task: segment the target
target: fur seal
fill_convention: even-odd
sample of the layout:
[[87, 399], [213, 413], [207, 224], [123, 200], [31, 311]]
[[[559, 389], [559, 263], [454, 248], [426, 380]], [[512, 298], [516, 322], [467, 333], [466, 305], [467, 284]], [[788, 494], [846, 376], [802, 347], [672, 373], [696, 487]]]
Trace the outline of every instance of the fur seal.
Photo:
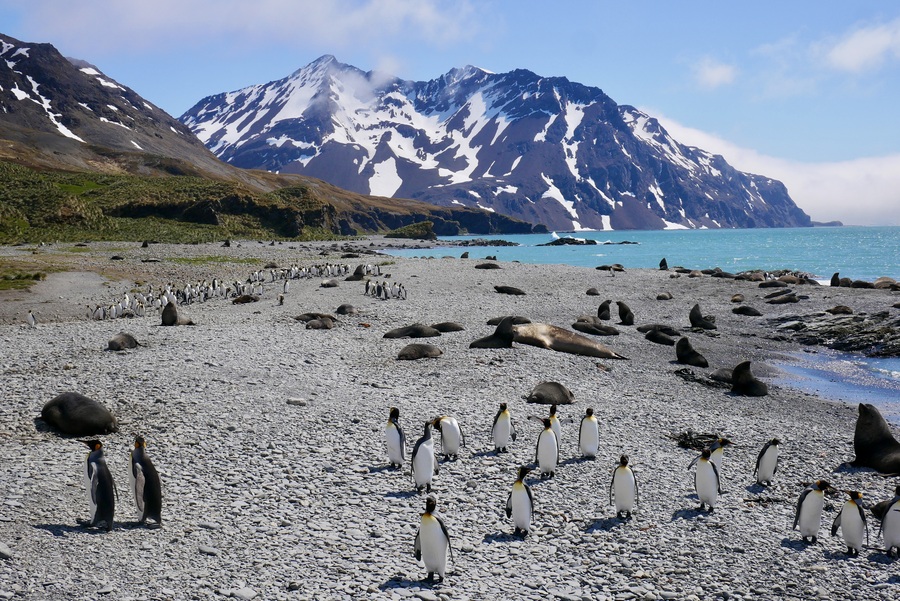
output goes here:
[[256, 302], [260, 300], [259, 296], [251, 294], [244, 294], [237, 297], [232, 300], [232, 304], [236, 305], [239, 304], [244, 304]]
[[651, 329], [644, 335], [646, 340], [659, 344], [671, 346], [675, 346], [675, 340], [673, 338], [662, 331], [657, 329]]
[[858, 407], [859, 413], [855, 428], [854, 443], [855, 458], [850, 464], [856, 467], [868, 467], [884, 474], [900, 474], [900, 444], [894, 437], [887, 423], [874, 405], [860, 403]]
[[732, 393], [743, 396], [751, 396], [758, 397], [767, 395], [768, 391], [767, 385], [758, 379], [751, 373], [750, 366], [751, 361], [744, 361], [736, 366], [732, 373]]
[[501, 321], [507, 317], [511, 317], [513, 320], [513, 325], [518, 324], [531, 323], [531, 320], [523, 316], [499, 316], [501, 317], [490, 318], [486, 323], [494, 326], [499, 325]]
[[824, 311], [828, 313], [834, 315], [849, 315], [854, 313], [851, 308], [845, 305], [838, 305]]
[[664, 292], [657, 294], [656, 299], [657, 300], [671, 300], [673, 299], [673, 295], [669, 292]]
[[659, 270], [668, 270], [668, 266], [666, 258], [664, 256], [659, 263]]
[[792, 293], [788, 293], [770, 299], [764, 302], [768, 303], [766, 304], [778, 305], [782, 304], [795, 303], [799, 302], [800, 298], [796, 294]]
[[310, 320], [306, 322], [306, 329], [333, 329], [335, 326], [335, 321], [331, 318], [327, 316], [323, 316], [318, 318]]
[[496, 292], [501, 294], [516, 295], [525, 295], [526, 293], [522, 290], [518, 288], [510, 286], [501, 285], [499, 286], [495, 285], [494, 288]]
[[603, 345], [571, 331], [553, 325], [540, 323], [530, 323], [511, 326], [513, 333], [513, 340], [520, 343], [572, 354], [610, 359], [628, 359]]
[[191, 325], [195, 325], [190, 319], [178, 315], [178, 311], [175, 303], [169, 302], [163, 309], [161, 316], [161, 325], [164, 326]]
[[460, 331], [464, 331], [465, 327], [460, 324], [456, 322], [440, 322], [431, 325], [430, 327], [442, 333], [455, 332]]
[[731, 302], [734, 303], [743, 303], [745, 299], [744, 295], [739, 293], [735, 294], [731, 297]]
[[647, 324], [636, 327], [637, 331], [645, 334], [653, 330], [658, 330], [665, 334], [669, 336], [678, 336], [679, 334], [678, 330], [671, 326], [664, 324]]
[[599, 290], [595, 287], [591, 287], [586, 291], [586, 295], [591, 296], [599, 296], [600, 294]]
[[619, 335], [619, 331], [615, 327], [606, 325], [598, 318], [593, 316], [580, 316], [572, 326], [572, 328], [584, 333], [600, 336], [608, 336]]
[[475, 265], [475, 269], [501, 269], [501, 266], [495, 263], [481, 263]]
[[766, 280], [759, 283], [759, 288], [784, 288], [788, 286], [786, 282], [778, 280]]
[[703, 316], [699, 304], [695, 304], [689, 312], [689, 318], [692, 328], [700, 328], [706, 330], [714, 330], [718, 328], [713, 322], [715, 318], [708, 316]]
[[625, 302], [621, 301], [616, 301], [618, 307], [618, 311], [621, 324], [624, 325], [630, 326], [634, 325], [634, 315], [631, 309]]
[[360, 264], [355, 268], [353, 273], [345, 278], [344, 281], [359, 281], [363, 280], [366, 274], [365, 271], [365, 264]]
[[705, 357], [693, 348], [687, 337], [682, 337], [677, 341], [675, 346], [677, 362], [683, 364], [706, 368], [708, 366], [708, 362]]
[[597, 315], [598, 318], [604, 320], [610, 320], [610, 308], [611, 300], [605, 300], [598, 306]]
[[761, 316], [762, 314], [760, 311], [752, 307], [746, 305], [742, 305], [732, 309], [732, 313], [740, 315], [749, 316]]
[[113, 433], [118, 431], [118, 425], [116, 420], [106, 408], [96, 401], [76, 392], [64, 392], [46, 403], [41, 410], [41, 417], [45, 423], [53, 429], [68, 435], [79, 436], [100, 435]]
[[424, 358], [436, 358], [442, 355], [442, 351], [435, 346], [429, 344], [415, 343], [411, 343], [401, 349], [397, 357], [398, 360], [416, 360]]
[[108, 341], [108, 345], [107, 350], [114, 351], [118, 351], [135, 348], [140, 345], [136, 339], [130, 334], [121, 331]]
[[835, 272], [831, 278], [830, 281], [830, 286], [835, 287], [840, 287], [841, 283], [841, 279], [839, 275], [839, 272]]
[[441, 332], [434, 328], [421, 324], [417, 323], [411, 325], [393, 329], [384, 334], [382, 338], [420, 338], [441, 336]]
[[574, 395], [566, 386], [554, 381], [546, 381], [538, 384], [526, 395], [523, 396], [527, 403], [531, 403], [551, 405], [557, 405], [570, 404], [574, 403]]
[[337, 307], [335, 313], [339, 315], [354, 315], [358, 313], [357, 308], [350, 304], [345, 303]]
[[512, 316], [508, 316], [502, 318], [491, 335], [477, 339], [470, 344], [468, 348], [511, 348], [514, 336], [513, 325], [518, 317]]

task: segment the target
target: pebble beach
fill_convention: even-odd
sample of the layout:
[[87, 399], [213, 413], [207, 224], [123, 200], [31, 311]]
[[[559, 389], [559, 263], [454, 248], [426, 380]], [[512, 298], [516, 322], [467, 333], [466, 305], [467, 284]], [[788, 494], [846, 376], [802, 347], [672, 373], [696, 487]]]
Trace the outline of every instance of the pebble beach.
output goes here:
[[[900, 561], [885, 555], [876, 519], [869, 514], [869, 546], [855, 559], [829, 531], [846, 495], [827, 496], [818, 544], [806, 545], [792, 526], [797, 500], [804, 487], [822, 477], [841, 490], [859, 490], [870, 505], [892, 496], [899, 479], [840, 465], [851, 460], [857, 408], [772, 382], [778, 375], [776, 364], [805, 349], [778, 332], [773, 320], [847, 304], [858, 314], [892, 310], [898, 292], [817, 286], [796, 287], [806, 298], [792, 305], [767, 305], [758, 283], [638, 268], [615, 273], [580, 267], [499, 262], [500, 269], [474, 269], [484, 258], [460, 259], [464, 247], [444, 258], [398, 258], [376, 253], [392, 241], [374, 238], [339, 242], [174, 245], [121, 243], [0, 248], [0, 260], [57, 266], [29, 290], [0, 292], [0, 370], [4, 392], [0, 410], [0, 599], [565, 599], [897, 599], [900, 595]], [[673, 347], [650, 343], [632, 326], [616, 325], [619, 336], [593, 337], [629, 360], [598, 359], [516, 344], [511, 349], [469, 349], [470, 342], [494, 331], [488, 319], [511, 314], [569, 329], [579, 315], [593, 315], [604, 299], [627, 302], [638, 324], [666, 323], [680, 330], [709, 361], [709, 369], [691, 368], [699, 377], [750, 359], [754, 375], [770, 384], [765, 397], [745, 397], [678, 377]], [[281, 268], [329, 263], [380, 265], [380, 281], [403, 283], [408, 298], [380, 300], [364, 294], [365, 282], [338, 280], [337, 287], [321, 288], [321, 278], [293, 280], [280, 305], [281, 284], [268, 285], [258, 302], [237, 305], [222, 297], [178, 307], [194, 326], [162, 327], [156, 310], [132, 319], [88, 320], [85, 307], [114, 302], [125, 293], [207, 280], [241, 281], [271, 262]], [[77, 524], [89, 514], [82, 473], [87, 448], [76, 439], [47, 431], [34, 421], [47, 401], [65, 391], [81, 392], [108, 407], [119, 421], [119, 433], [101, 437], [118, 493], [115, 528], [109, 533]], [[427, 495], [415, 492], [408, 459], [426, 421], [439, 415], [455, 416], [468, 442], [456, 461], [442, 462], [431, 492], [450, 533], [453, 555], [443, 584], [421, 583], [426, 570], [413, 556], [413, 542]], [[541, 381], [558, 381], [571, 390], [576, 401], [557, 410], [563, 422], [559, 469], [550, 481], [529, 477], [535, 500], [534, 530], [522, 541], [503, 511], [519, 466], [535, 461], [535, 444], [542, 427], [527, 416], [547, 416], [548, 406], [527, 404], [522, 397]], [[736, 444], [725, 451], [720, 500], [713, 513], [699, 511], [689, 464], [699, 452], [679, 447], [672, 436], [688, 431], [725, 435]], [[136, 433], [144, 436], [163, 485], [162, 528], [139, 527], [128, 479], [128, 454]], [[618, 520], [609, 502], [610, 476], [621, 454], [629, 455], [641, 492], [632, 520]], [[400, 471], [388, 467], [383, 430], [391, 407], [398, 407], [407, 439], [407, 462]], [[752, 471], [762, 445], [773, 437], [782, 440], [780, 465], [772, 487], [757, 486]], [[489, 433], [500, 402], [507, 402], [519, 434], [508, 453], [495, 455]], [[600, 452], [593, 462], [578, 459], [578, 422], [590, 406], [600, 422]], [[382, 338], [393, 327], [455, 321], [466, 329], [419, 341]], [[294, 317], [307, 312], [334, 313], [345, 302], [359, 309], [356, 315], [337, 315], [334, 329], [312, 331]], [[398, 362], [397, 353], [409, 342], [428, 342], [444, 352], [439, 358]], [[705, 333], [691, 330], [687, 314], [696, 302], [718, 327]], [[134, 335], [142, 346], [123, 352], [106, 351], [107, 341], [121, 331]], [[739, 292], [763, 317], [734, 315], [731, 297]], [[494, 285], [515, 286], [527, 294], [515, 296], [495, 293]], [[24, 322], [30, 308], [38, 320], [33, 329]]]

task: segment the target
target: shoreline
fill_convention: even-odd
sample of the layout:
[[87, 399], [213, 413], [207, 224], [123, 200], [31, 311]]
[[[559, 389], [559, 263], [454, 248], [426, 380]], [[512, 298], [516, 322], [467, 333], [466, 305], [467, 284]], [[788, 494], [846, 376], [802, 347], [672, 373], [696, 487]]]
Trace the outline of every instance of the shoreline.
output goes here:
[[[379, 240], [332, 243], [209, 245], [91, 245], [83, 252], [46, 248], [49, 257], [78, 273], [105, 273], [103, 281], [48, 278], [38, 290], [47, 319], [30, 330], [17, 312], [0, 325], [6, 400], [0, 408], [0, 538], [13, 557], [0, 563], [0, 591], [40, 599], [92, 598], [109, 587], [114, 598], [251, 598], [265, 599], [370, 598], [490, 598], [502, 591], [508, 598], [677, 599], [819, 597], [893, 599], [900, 593], [900, 563], [886, 559], [875, 536], [860, 560], [846, 560], [843, 542], [826, 534], [843, 498], [829, 497], [818, 544], [806, 548], [790, 528], [797, 498], [807, 483], [825, 477], [836, 487], [862, 491], [870, 504], [891, 496], [894, 482], [870, 471], [838, 467], [852, 458], [856, 408], [774, 383], [776, 357], [803, 349], [788, 337], [774, 337], [770, 319], [847, 303], [860, 313], [881, 310], [888, 293], [823, 287], [804, 288], [810, 298], [795, 306], [766, 305], [756, 284], [711, 278], [670, 278], [671, 272], [632, 268], [613, 277], [593, 269], [500, 262], [500, 270], [475, 270], [476, 259], [411, 259], [382, 255], [342, 258], [346, 249], [376, 250]], [[631, 360], [595, 359], [516, 344], [510, 349], [469, 349], [470, 341], [493, 332], [486, 319], [513, 313], [565, 328], [606, 298], [626, 301], [640, 323], [671, 323], [711, 362], [699, 375], [749, 359], [754, 373], [770, 385], [768, 397], [741, 397], [677, 377], [673, 348], [650, 343], [632, 327], [616, 325], [621, 334], [596, 339]], [[321, 288], [321, 279], [294, 280], [281, 306], [274, 285], [257, 302], [239, 306], [220, 298], [179, 308], [197, 326], [165, 328], [151, 311], [144, 318], [90, 321], [83, 316], [85, 303], [107, 303], [138, 285], [244, 278], [270, 261], [284, 268], [291, 264], [381, 262], [383, 272], [410, 292], [407, 300], [365, 297], [364, 283], [339, 280], [336, 288]], [[81, 478], [83, 444], [36, 430], [33, 420], [44, 403], [66, 389], [81, 392], [107, 405], [120, 421], [120, 433], [103, 437], [119, 492], [115, 530], [99, 535], [76, 526], [88, 510]], [[439, 414], [456, 416], [469, 442], [457, 462], [443, 462], [433, 489], [456, 550], [445, 585], [430, 588], [418, 582], [425, 574], [412, 556], [412, 543], [425, 495], [415, 495], [408, 471], [409, 454], [425, 420]], [[554, 480], [532, 481], [537, 509], [534, 532], [523, 541], [513, 537], [502, 508], [519, 464], [532, 462], [539, 427], [525, 416], [546, 414], [546, 406], [526, 404], [521, 397], [541, 380], [557, 380], [572, 390], [576, 402], [558, 409], [564, 419], [560, 466]], [[726, 435], [738, 444], [725, 452], [723, 493], [713, 514], [698, 511], [688, 464], [697, 453], [676, 446], [670, 435], [689, 430]], [[143, 434], [163, 482], [163, 526], [160, 530], [126, 527], [135, 512], [126, 483], [127, 450], [136, 431]], [[439, 359], [396, 361], [397, 352], [410, 341], [382, 338], [392, 327], [457, 320], [466, 330], [426, 340], [444, 351]], [[616, 521], [608, 504], [609, 474], [622, 453], [630, 455], [640, 482], [641, 501], [632, 521]], [[408, 440], [404, 471], [387, 470], [383, 429], [390, 405], [398, 407]], [[508, 454], [494, 455], [489, 439], [490, 423], [499, 402], [509, 402], [520, 435]], [[770, 490], [753, 485], [753, 467], [761, 444], [775, 436], [784, 441], [783, 459]], [[590, 406], [601, 423], [601, 450], [596, 462], [576, 460], [577, 422]], [[357, 306], [359, 315], [339, 316], [334, 330], [308, 330], [293, 317], [308, 311], [332, 313], [343, 302]], [[705, 315], [716, 315], [717, 330], [705, 334], [688, 330], [688, 310], [698, 301]], [[102, 350], [120, 329], [133, 333], [143, 346], [119, 354]], [[738, 291], [767, 315], [755, 318], [733, 315], [730, 297]], [[519, 286], [524, 296], [496, 294], [494, 285]], [[0, 255], [32, 260], [28, 250], [4, 248]], [[10, 314], [16, 305], [4, 300], [0, 313]], [[232, 262], [194, 259], [227, 255]], [[661, 291], [672, 292], [673, 300], [655, 300]], [[602, 296], [586, 296], [588, 287], [598, 287]], [[48, 574], [45, 557], [57, 558]]]

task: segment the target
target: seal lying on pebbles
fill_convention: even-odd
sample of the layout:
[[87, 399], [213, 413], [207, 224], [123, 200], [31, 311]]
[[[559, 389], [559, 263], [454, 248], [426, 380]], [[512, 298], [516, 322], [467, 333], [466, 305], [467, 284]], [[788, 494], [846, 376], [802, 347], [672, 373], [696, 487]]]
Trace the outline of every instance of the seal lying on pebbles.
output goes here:
[[335, 326], [335, 321], [331, 318], [327, 316], [324, 316], [319, 318], [313, 319], [306, 322], [306, 329], [333, 329]]
[[599, 318], [592, 316], [581, 316], [572, 324], [572, 328], [581, 332], [601, 336], [610, 336], [619, 335], [619, 331], [615, 327], [604, 324]]
[[41, 417], [45, 423], [53, 429], [68, 435], [83, 436], [114, 433], [118, 431], [118, 425], [116, 420], [106, 408], [96, 401], [77, 392], [64, 392], [51, 400], [44, 405], [41, 412]]
[[308, 322], [313, 320], [326, 318], [336, 322], [336, 318], [331, 315], [327, 314], [312, 312], [308, 312], [294, 317], [295, 320], [303, 322]]
[[259, 296], [251, 294], [242, 294], [232, 300], [232, 304], [244, 304], [257, 302], [261, 299]]
[[495, 263], [481, 263], [475, 265], [475, 269], [501, 269], [501, 266]]
[[350, 304], [342, 304], [338, 306], [335, 312], [339, 315], [354, 315], [358, 313], [357, 308]]
[[338, 287], [338, 281], [335, 279], [325, 279], [327, 280], [323, 280], [320, 284], [320, 287], [325, 288], [331, 288]]
[[417, 343], [411, 343], [402, 348], [398, 354], [397, 360], [416, 360], [424, 358], [437, 358], [443, 354], [441, 350], [437, 347], [429, 344]]
[[568, 388], [558, 382], [550, 381], [546, 381], [538, 384], [526, 395], [523, 396], [527, 403], [531, 403], [551, 405], [555, 405], [570, 404], [574, 403], [574, 395]]
[[586, 291], [586, 295], [591, 296], [599, 296], [600, 294], [599, 290], [595, 287], [591, 287]]
[[732, 313], [740, 315], [749, 316], [761, 316], [762, 314], [760, 311], [754, 308], [747, 305], [742, 305], [732, 309]]
[[888, 425], [878, 410], [874, 405], [860, 403], [858, 407], [859, 414], [855, 428], [854, 443], [855, 458], [850, 464], [856, 467], [868, 467], [885, 474], [900, 474], [900, 444], [894, 437]]
[[451, 332], [464, 331], [465, 327], [460, 324], [456, 322], [440, 322], [431, 325], [432, 328], [442, 333], [447, 333]]
[[675, 297], [669, 292], [663, 292], [658, 294], [657, 293], [656, 300], [671, 300]]
[[531, 323], [531, 320], [523, 316], [499, 316], [501, 317], [490, 318], [486, 323], [494, 326], [499, 325], [501, 321], [507, 317], [511, 317], [513, 321], [511, 322], [514, 324], [518, 324]]
[[495, 291], [502, 294], [515, 295], [525, 295], [526, 293], [522, 290], [518, 288], [510, 286], [500, 285], [495, 285], [494, 287]]
[[611, 359], [627, 359], [605, 346], [573, 332], [553, 325], [537, 323], [529, 323], [513, 325], [513, 317], [506, 317], [498, 325], [493, 334], [476, 340], [470, 344], [470, 348], [511, 348], [514, 341], [519, 343], [577, 355], [588, 356]]
[[391, 339], [398, 338], [419, 338], [440, 336], [441, 332], [435, 328], [417, 323], [411, 325], [393, 329], [384, 334], [382, 338], [387, 338]]
[[[515, 316], [501, 317], [494, 332], [487, 336], [477, 339], [470, 344], [469, 348], [511, 348], [514, 336], [513, 325], [519, 317]], [[531, 323], [525, 318], [520, 318], [526, 321], [522, 323]], [[487, 325], [493, 325], [490, 320]]]
[[703, 315], [700, 308], [699, 304], [695, 304], [689, 312], [689, 318], [692, 328], [700, 328], [706, 330], [712, 330], [717, 329], [712, 317]]
[[163, 309], [161, 316], [161, 325], [166, 326], [189, 325], [196, 325], [189, 319], [178, 315], [178, 310], [174, 302], [169, 302]]
[[656, 329], [651, 329], [644, 335], [646, 340], [656, 343], [671, 346], [675, 346], [675, 341], [672, 337], [660, 330]]
[[750, 367], [751, 361], [746, 361], [737, 365], [732, 372], [732, 393], [743, 396], [751, 396], [758, 397], [767, 395], [768, 389], [766, 384], [755, 377], [752, 373]]
[[795, 303], [799, 302], [800, 298], [796, 294], [792, 293], [787, 293], [770, 299], [764, 302], [768, 304], [778, 305], [781, 304]]
[[687, 337], [682, 337], [677, 341], [675, 346], [677, 362], [683, 364], [706, 368], [709, 364], [705, 357], [693, 348]]
[[107, 350], [114, 351], [118, 351], [135, 348], [139, 345], [138, 341], [130, 334], [121, 331], [108, 341], [108, 345]]
[[648, 333], [653, 330], [657, 330], [669, 336], [678, 336], [679, 332], [677, 329], [669, 325], [656, 323], [658, 324], [647, 324], [639, 326], [636, 328], [638, 332], [644, 333]]

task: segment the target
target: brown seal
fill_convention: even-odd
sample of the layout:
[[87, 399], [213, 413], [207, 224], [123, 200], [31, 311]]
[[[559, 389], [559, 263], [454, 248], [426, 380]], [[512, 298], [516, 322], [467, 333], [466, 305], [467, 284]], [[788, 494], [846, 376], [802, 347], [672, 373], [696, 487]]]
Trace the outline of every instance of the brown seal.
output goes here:
[[900, 474], [900, 443], [894, 437], [887, 423], [874, 405], [860, 403], [858, 407], [859, 415], [856, 424], [854, 438], [854, 449], [856, 456], [851, 465], [858, 467], [868, 467], [885, 474]]
[[135, 348], [140, 345], [134, 336], [124, 332], [120, 332], [108, 341], [108, 345], [107, 350], [118, 351]]
[[768, 391], [767, 385], [755, 377], [750, 370], [751, 361], [746, 361], [737, 365], [732, 372], [732, 393], [743, 396], [751, 396], [758, 397], [767, 395]]
[[634, 325], [634, 314], [630, 308], [625, 302], [621, 301], [616, 301], [618, 307], [618, 311], [621, 325], [625, 325], [629, 326]]
[[397, 358], [399, 360], [416, 360], [424, 358], [436, 358], [442, 355], [442, 351], [437, 347], [429, 344], [417, 343], [412, 343], [407, 345], [402, 349], [400, 351]]
[[531, 403], [551, 405], [555, 405], [570, 404], [574, 403], [574, 395], [566, 386], [554, 381], [546, 381], [538, 384], [526, 395], [523, 396], [527, 403]]
[[494, 287], [495, 291], [502, 294], [515, 295], [525, 295], [526, 293], [522, 290], [518, 288], [510, 286], [500, 285], [495, 285]]
[[716, 325], [713, 322], [714, 318], [710, 316], [704, 316], [701, 311], [699, 304], [695, 304], [689, 312], [689, 318], [692, 328], [700, 328], [706, 330], [712, 330], [717, 329]]
[[513, 340], [520, 343], [572, 354], [611, 359], [628, 359], [605, 346], [576, 333], [554, 325], [538, 323], [530, 323], [512, 326], [513, 334]]
[[382, 338], [419, 338], [440, 336], [441, 332], [432, 327], [417, 323], [411, 325], [393, 329], [384, 334]]
[[53, 429], [68, 435], [79, 436], [110, 434], [118, 431], [118, 425], [116, 420], [106, 408], [96, 401], [77, 392], [64, 392], [51, 400], [44, 405], [41, 412], [41, 417], [45, 423]]
[[675, 346], [677, 362], [683, 364], [706, 368], [709, 364], [705, 357], [693, 348], [687, 337], [682, 337], [677, 342]]

